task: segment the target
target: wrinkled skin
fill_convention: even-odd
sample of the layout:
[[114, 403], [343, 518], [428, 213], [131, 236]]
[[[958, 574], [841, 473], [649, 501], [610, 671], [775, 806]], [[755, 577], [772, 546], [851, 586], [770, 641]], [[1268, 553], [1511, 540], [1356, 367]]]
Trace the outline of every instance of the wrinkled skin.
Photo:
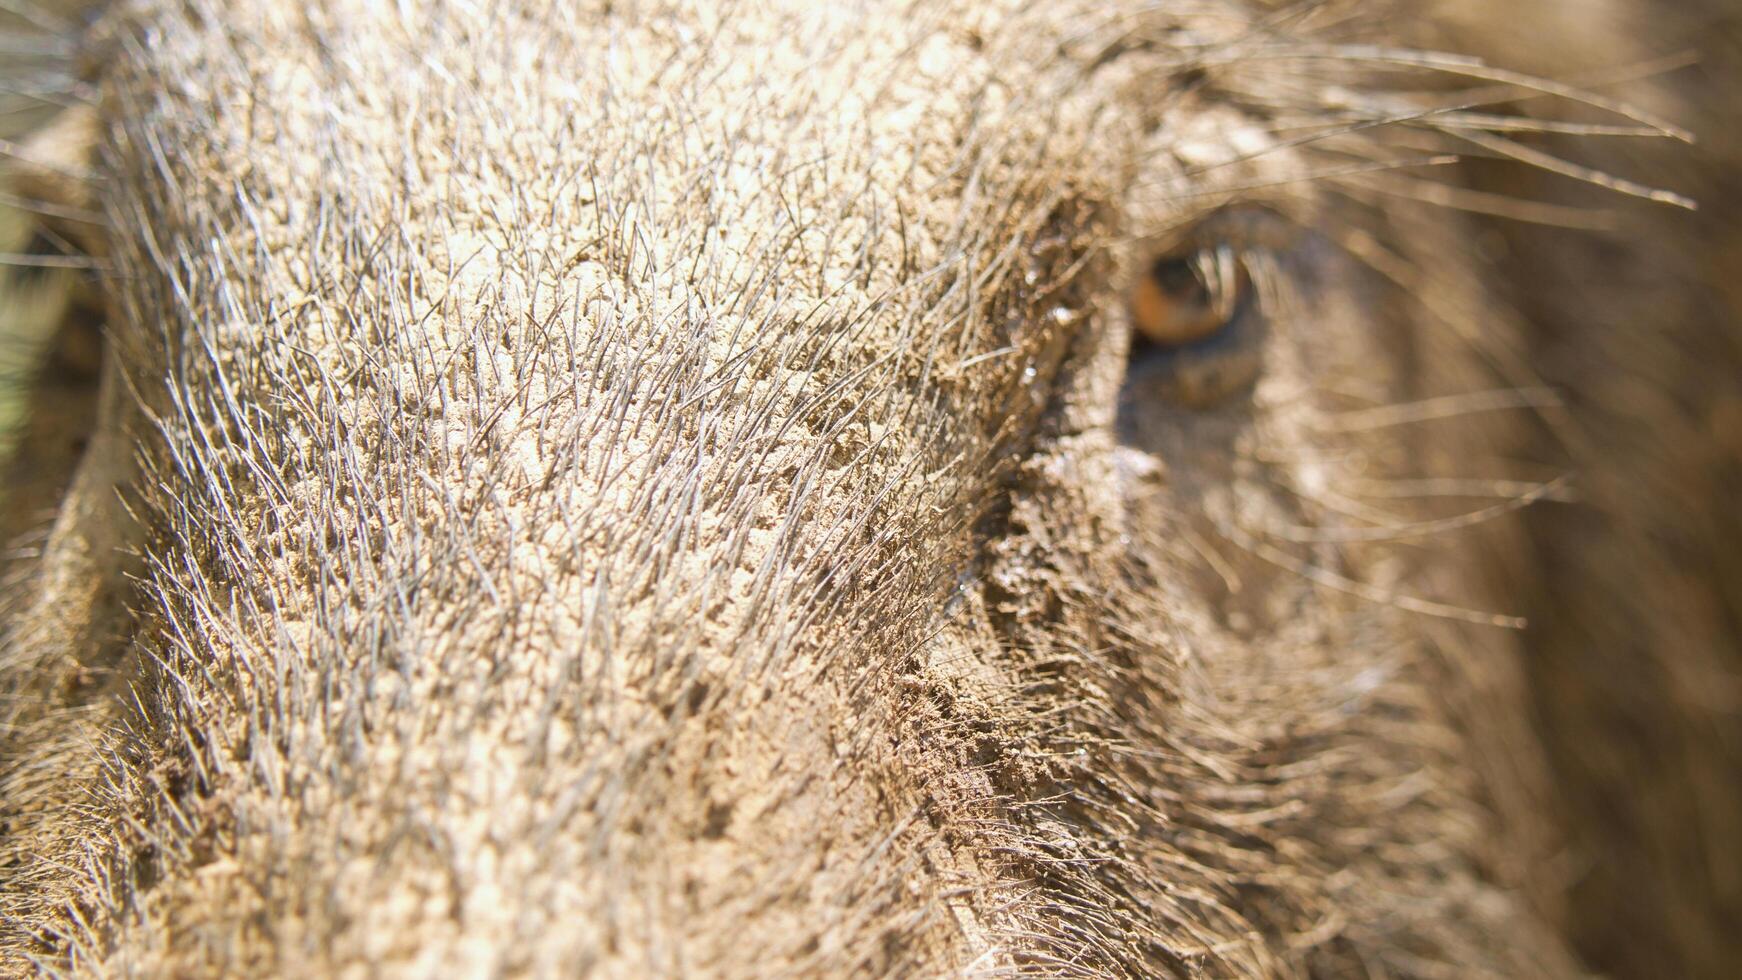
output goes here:
[[[862, 4], [222, 4], [133, 0], [77, 26], [77, 104], [33, 122], [5, 178], [27, 209], [8, 248], [52, 266], [26, 286], [43, 350], [13, 457], [3, 654], [1, 949], [16, 972], [325, 975], [1098, 975], [1577, 976], [1584, 968], [1722, 976], [1733, 955], [1718, 927], [1738, 892], [1720, 869], [1742, 809], [1722, 782], [1736, 744], [1733, 638], [1719, 612], [1670, 653], [1582, 639], [1564, 620], [1594, 606], [1636, 624], [1659, 607], [1615, 583], [1637, 561], [1721, 608], [1709, 569], [1646, 532], [1593, 536], [1581, 506], [1652, 528], [1681, 526], [1593, 461], [1609, 415], [1580, 415], [1581, 384], [1633, 405], [1654, 400], [1555, 361], [1546, 339], [1584, 309], [1512, 287], [1500, 242], [1526, 248], [1531, 226], [1445, 207], [1481, 201], [1537, 220], [1573, 214], [1521, 172], [1550, 141], [1504, 167], [1449, 169], [1440, 155], [1517, 136], [1490, 118], [1537, 84], [1462, 62], [1353, 45], [1436, 41], [1438, 28], [1369, 4]], [[1185, 247], [1235, 249], [1253, 268], [1246, 384], [1182, 395], [1182, 368], [1135, 345], [1127, 298], [1153, 260]], [[1675, 99], [1637, 110], [1544, 82], [1528, 111], [1674, 138]], [[1669, 193], [1598, 177], [1654, 240], [1692, 236]], [[1604, 563], [1562, 597], [1546, 579], [1587, 536]], [[1680, 763], [1633, 808], [1632, 751]], [[1638, 386], [1706, 390], [1721, 415], [1722, 381], [1640, 370]], [[1615, 683], [1640, 658], [1702, 684]], [[1725, 480], [1684, 464], [1694, 511], [1721, 495]], [[1634, 915], [1607, 870], [1667, 898]], [[1603, 938], [1619, 916], [1636, 921], [1644, 957]], [[1453, 15], [1442, 30], [1480, 51], [1487, 35]], [[1574, 256], [1533, 273], [1570, 290]], [[1682, 849], [1688, 795], [1705, 830]], [[1593, 469], [1590, 504], [1563, 474]]]

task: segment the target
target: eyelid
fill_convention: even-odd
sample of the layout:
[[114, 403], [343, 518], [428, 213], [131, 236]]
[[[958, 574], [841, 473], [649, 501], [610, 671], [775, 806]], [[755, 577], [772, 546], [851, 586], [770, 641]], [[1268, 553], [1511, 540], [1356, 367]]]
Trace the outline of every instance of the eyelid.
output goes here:
[[1198, 410], [1212, 409], [1251, 389], [1261, 375], [1270, 324], [1254, 296], [1247, 295], [1236, 312], [1221, 329], [1198, 341], [1168, 348], [1135, 338], [1126, 383], [1127, 392], [1138, 397], [1155, 398], [1179, 408]]
[[1226, 246], [1238, 253], [1263, 252], [1286, 252], [1298, 246], [1303, 233], [1301, 225], [1266, 206], [1242, 204], [1223, 207], [1163, 233], [1138, 240], [1142, 252], [1150, 256], [1179, 255]]

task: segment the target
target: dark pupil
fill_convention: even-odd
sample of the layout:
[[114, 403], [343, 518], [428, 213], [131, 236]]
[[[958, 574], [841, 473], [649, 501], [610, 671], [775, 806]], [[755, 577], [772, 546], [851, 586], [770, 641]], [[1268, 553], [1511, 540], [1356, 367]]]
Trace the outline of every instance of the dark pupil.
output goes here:
[[1184, 299], [1187, 293], [1204, 291], [1204, 280], [1198, 278], [1197, 266], [1193, 265], [1192, 259], [1177, 258], [1175, 259], [1155, 259], [1155, 265], [1150, 266], [1150, 275], [1161, 288], [1173, 295]]
[[1159, 259], [1155, 262], [1150, 271], [1151, 278], [1165, 293], [1179, 301], [1200, 304], [1208, 303], [1207, 291], [1196, 266], [1188, 257]]

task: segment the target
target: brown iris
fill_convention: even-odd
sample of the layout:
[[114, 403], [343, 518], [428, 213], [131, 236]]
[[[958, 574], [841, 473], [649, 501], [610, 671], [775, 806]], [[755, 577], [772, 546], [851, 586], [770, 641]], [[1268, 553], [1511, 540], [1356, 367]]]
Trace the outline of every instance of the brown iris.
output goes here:
[[1127, 383], [1147, 390], [1179, 408], [1211, 409], [1252, 388], [1262, 369], [1265, 340], [1269, 332], [1244, 255], [1230, 244], [1218, 244], [1165, 255], [1152, 263], [1131, 289], [1128, 300], [1135, 334]]
[[1161, 347], [1179, 347], [1208, 338], [1225, 328], [1239, 312], [1251, 282], [1232, 248], [1222, 246], [1157, 260], [1136, 285], [1131, 298], [1132, 322], [1143, 338]]

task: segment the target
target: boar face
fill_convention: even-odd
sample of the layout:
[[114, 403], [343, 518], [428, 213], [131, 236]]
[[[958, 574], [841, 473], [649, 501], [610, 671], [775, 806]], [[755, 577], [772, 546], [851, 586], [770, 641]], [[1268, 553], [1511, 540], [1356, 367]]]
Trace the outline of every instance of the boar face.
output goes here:
[[[759, 4], [173, 3], [137, 0], [90, 21], [90, 107], [67, 111], [23, 147], [16, 179], [59, 204], [21, 253], [97, 267], [65, 309], [102, 311], [109, 344], [76, 472], [66, 477], [40, 559], [23, 563], [7, 623], [9, 951], [66, 972], [704, 975], [845, 974], [1553, 974], [1573, 969], [1557, 935], [1541, 762], [1515, 612], [1480, 553], [1519, 551], [1513, 512], [1566, 491], [1558, 469], [1509, 455], [1553, 406], [1455, 208], [1487, 199], [1438, 176], [1458, 148], [1475, 147], [1647, 197], [1672, 196], [1577, 168], [1512, 139], [1488, 104], [1573, 90], [1450, 57], [1373, 45], [1399, 24], [1337, 4]], [[1628, 133], [1679, 133], [1651, 115], [1589, 96]]]

